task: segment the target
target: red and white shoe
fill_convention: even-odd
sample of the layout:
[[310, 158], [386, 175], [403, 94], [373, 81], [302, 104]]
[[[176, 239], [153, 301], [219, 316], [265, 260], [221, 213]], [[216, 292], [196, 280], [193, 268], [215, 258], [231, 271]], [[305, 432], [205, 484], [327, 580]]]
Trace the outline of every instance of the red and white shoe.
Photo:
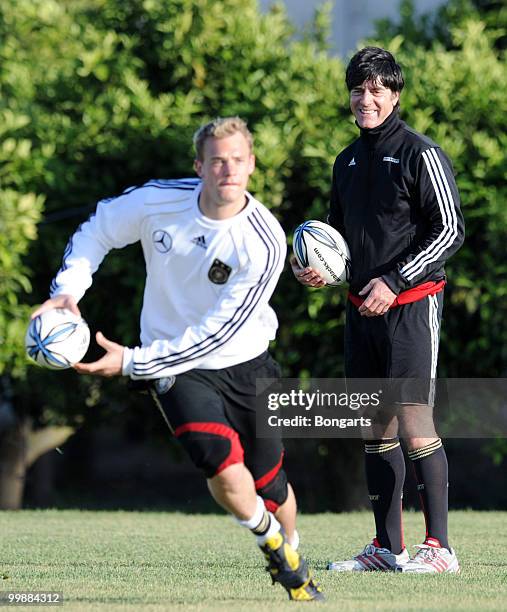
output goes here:
[[418, 550], [413, 559], [410, 559], [399, 571], [406, 573], [460, 573], [460, 567], [454, 550], [436, 546], [435, 543], [440, 544], [439, 540], [428, 539], [421, 545], [415, 545]]
[[375, 538], [372, 543], [367, 545], [362, 552], [351, 559], [343, 561], [330, 562], [327, 567], [328, 570], [340, 572], [356, 572], [379, 571], [399, 571], [409, 562], [410, 558], [406, 548], [398, 555], [392, 553], [389, 549], [380, 547], [377, 540]]

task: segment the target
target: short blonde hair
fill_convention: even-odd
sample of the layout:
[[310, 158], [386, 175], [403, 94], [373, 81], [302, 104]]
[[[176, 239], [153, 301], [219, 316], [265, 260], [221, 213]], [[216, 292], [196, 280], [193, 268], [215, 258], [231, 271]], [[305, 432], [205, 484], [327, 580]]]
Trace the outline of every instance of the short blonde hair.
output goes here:
[[251, 153], [253, 150], [253, 137], [247, 126], [246, 122], [239, 117], [235, 116], [223, 118], [219, 117], [208, 123], [200, 127], [195, 133], [193, 137], [193, 142], [197, 160], [203, 161], [203, 150], [206, 139], [211, 137], [218, 138], [222, 138], [233, 135], [238, 132], [242, 134], [247, 140]]

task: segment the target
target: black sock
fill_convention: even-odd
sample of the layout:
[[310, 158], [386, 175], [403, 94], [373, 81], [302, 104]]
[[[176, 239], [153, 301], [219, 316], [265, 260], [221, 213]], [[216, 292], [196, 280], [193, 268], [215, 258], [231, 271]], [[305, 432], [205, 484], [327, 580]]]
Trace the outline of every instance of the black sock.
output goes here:
[[409, 456], [413, 463], [418, 485], [418, 489], [425, 518], [426, 526], [426, 540], [437, 539], [441, 547], [449, 548], [447, 528], [448, 518], [448, 465], [445, 451], [440, 438], [424, 447], [410, 451]]
[[388, 549], [395, 554], [399, 554], [404, 548], [402, 520], [402, 494], [405, 475], [405, 463], [399, 440], [395, 438], [386, 440], [377, 440], [365, 442], [365, 459], [366, 475], [369, 495], [375, 519], [377, 540], [380, 546]]

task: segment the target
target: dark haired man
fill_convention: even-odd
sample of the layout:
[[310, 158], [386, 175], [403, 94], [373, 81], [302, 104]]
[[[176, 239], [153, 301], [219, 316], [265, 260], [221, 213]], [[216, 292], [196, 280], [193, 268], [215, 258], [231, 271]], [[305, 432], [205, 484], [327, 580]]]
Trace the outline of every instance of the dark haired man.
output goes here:
[[[397, 387], [395, 408], [377, 417], [371, 439], [364, 440], [367, 483], [376, 525], [376, 537], [361, 553], [349, 560], [330, 564], [329, 569], [340, 571], [392, 570], [423, 573], [458, 572], [459, 564], [447, 536], [448, 496], [448, 469], [445, 451], [433, 425], [432, 410], [445, 277], [444, 262], [463, 244], [464, 226], [451, 163], [437, 144], [407, 126], [399, 117], [399, 101], [404, 82], [401, 69], [389, 51], [368, 46], [355, 54], [346, 70], [346, 81], [350, 96], [350, 106], [360, 132], [360, 137], [339, 154], [334, 165], [329, 222], [345, 236], [351, 251], [352, 273], [347, 311], [345, 337], [345, 373], [348, 378], [410, 379]], [[405, 463], [398, 436], [404, 437], [416, 476], [426, 523], [426, 537], [412, 560], [409, 556], [403, 541], [401, 500], [405, 475]], [[322, 287], [325, 283], [312, 268], [301, 269], [293, 259], [292, 266], [297, 279], [307, 286]]]

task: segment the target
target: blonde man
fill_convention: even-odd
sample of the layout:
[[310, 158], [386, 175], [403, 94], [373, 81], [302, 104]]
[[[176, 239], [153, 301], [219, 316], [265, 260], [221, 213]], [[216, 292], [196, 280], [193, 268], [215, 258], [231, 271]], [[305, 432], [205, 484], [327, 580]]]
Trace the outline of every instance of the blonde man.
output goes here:
[[268, 304], [283, 268], [286, 251], [285, 234], [275, 217], [245, 189], [255, 166], [252, 137], [244, 121], [236, 117], [220, 118], [201, 127], [194, 136], [196, 155], [194, 167], [199, 178], [176, 180], [152, 180], [140, 187], [127, 189], [120, 197], [99, 202], [96, 212], [74, 233], [65, 252], [63, 263], [52, 284], [51, 297], [32, 316], [51, 308], [65, 307], [79, 314], [77, 303], [92, 283], [92, 276], [109, 250], [140, 241], [145, 255], [147, 275], [141, 319], [141, 344], [134, 348], [122, 346], [97, 333], [97, 343], [107, 352], [99, 361], [74, 366], [78, 373], [111, 376], [123, 375], [146, 384], [173, 433], [205, 476], [213, 499], [254, 534], [268, 561], [268, 571], [287, 591], [291, 600], [321, 600], [320, 588], [313, 582], [304, 559], [297, 553], [296, 500], [282, 467], [283, 447], [280, 439], [256, 439], [255, 434], [256, 377], [279, 377], [279, 367], [266, 350], [277, 329], [276, 315]]

